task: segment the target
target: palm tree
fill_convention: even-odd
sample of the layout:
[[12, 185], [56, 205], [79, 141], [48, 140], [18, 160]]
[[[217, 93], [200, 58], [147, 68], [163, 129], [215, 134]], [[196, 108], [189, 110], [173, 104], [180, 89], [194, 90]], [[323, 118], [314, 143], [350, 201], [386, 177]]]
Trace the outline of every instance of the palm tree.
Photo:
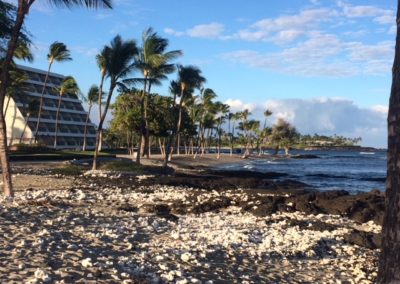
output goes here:
[[40, 104], [39, 100], [33, 99], [28, 105], [27, 111], [25, 124], [22, 132], [20, 138], [19, 143], [21, 144], [23, 140], [24, 135], [31, 116], [37, 116], [37, 115], [39, 111]]
[[[103, 105], [102, 101], [104, 92], [103, 91], [103, 85], [107, 74], [106, 65], [106, 54], [104, 54], [105, 50], [104, 48], [97, 56], [96, 54], [96, 62], [100, 71], [101, 77], [99, 87], [98, 101], [99, 111], [99, 120], [101, 119], [102, 115], [102, 105]], [[100, 138], [99, 145], [98, 147], [100, 152], [102, 148], [102, 130], [99, 134]]]
[[216, 102], [215, 104], [216, 112], [217, 116], [216, 121], [217, 130], [218, 140], [217, 159], [221, 158], [220, 157], [221, 143], [222, 129], [222, 125], [226, 118], [229, 111], [229, 106], [220, 102]]
[[[14, 25], [12, 29], [11, 36], [8, 42], [2, 69], [0, 75], [0, 110], [3, 110], [6, 91], [9, 81], [9, 69], [20, 37], [25, 18], [35, 0], [18, 0], [17, 14]], [[7, 137], [5, 120], [3, 111], [0, 111], [0, 160], [2, 172], [4, 194], [7, 196], [12, 197], [13, 193], [11, 173], [7, 148]], [[69, 0], [71, 1], [63, 0], [49, 0], [48, 2], [57, 6], [71, 7], [76, 6], [83, 6], [96, 8], [101, 7], [111, 8], [111, 0]]]
[[230, 156], [232, 156], [233, 152], [235, 130], [235, 122], [239, 120], [240, 120], [241, 113], [239, 112], [237, 112], [232, 114], [232, 125], [230, 145], [231, 147], [230, 152]]
[[94, 104], [102, 100], [100, 99], [99, 101], [99, 87], [95, 86], [97, 85], [92, 85], [89, 90], [87, 96], [84, 100], [87, 102], [89, 107], [85, 123], [84, 132], [84, 138], [82, 150], [85, 151], [86, 151], [87, 138], [87, 129], [88, 123], [90, 116], [91, 110]]
[[[59, 115], [62, 99], [65, 94], [76, 94], [80, 91], [77, 83], [73, 77], [72, 76], [68, 76], [66, 77], [65, 77], [61, 84], [59, 88], [57, 88], [59, 93], [59, 97], [56, 115], [55, 128], [54, 143], [54, 147], [56, 150], [57, 146], [58, 124], [59, 119]], [[40, 109], [39, 107], [39, 111], [40, 113]]]
[[206, 124], [209, 124], [210, 116], [213, 112], [214, 104], [212, 100], [218, 96], [216, 94], [212, 89], [208, 88], [203, 88], [200, 90], [199, 103], [200, 112], [199, 117], [199, 134], [198, 145], [194, 158], [196, 158], [197, 154], [201, 147], [201, 152], [203, 156], [205, 149], [205, 134]]
[[400, 194], [400, 171], [399, 164], [400, 150], [399, 146], [400, 136], [400, 117], [399, 113], [400, 107], [400, 27], [400, 1], [397, 2], [397, 15], [396, 20], [397, 32], [394, 61], [392, 71], [392, 85], [389, 103], [388, 120], [388, 143], [387, 166], [387, 176], [385, 198], [385, 212], [382, 231], [382, 244], [377, 283], [399, 283], [400, 279], [400, 237], [400, 204], [399, 200]]
[[119, 86], [124, 87], [121, 81], [127, 77], [135, 68], [134, 60], [138, 50], [135, 41], [131, 40], [125, 41], [118, 35], [111, 41], [110, 45], [106, 45], [101, 52], [101, 53], [104, 58], [104, 64], [106, 71], [106, 77], [110, 79], [110, 84], [106, 102], [98, 126], [96, 138], [96, 144], [93, 162], [93, 170], [97, 170], [97, 158], [99, 150], [100, 136], [105, 118], [106, 116], [115, 87]]
[[178, 119], [176, 128], [177, 146], [177, 153], [179, 156], [180, 138], [180, 131], [182, 116], [182, 106], [186, 98], [185, 94], [190, 94], [195, 88], [200, 89], [202, 85], [206, 80], [201, 74], [201, 70], [194, 66], [183, 66], [179, 65], [178, 68], [178, 81], [180, 85], [180, 101], [178, 107]]
[[175, 71], [175, 65], [168, 63], [183, 54], [180, 50], [166, 51], [168, 44], [168, 40], [158, 36], [156, 32], [154, 32], [152, 28], [147, 28], [142, 35], [142, 45], [138, 53], [136, 60], [137, 67], [141, 70], [143, 76], [142, 80], [143, 84], [143, 89], [141, 103], [141, 138], [139, 142], [137, 157], [137, 161], [140, 165], [140, 160], [141, 154], [144, 155], [144, 149], [147, 148], [146, 154], [149, 155], [149, 131], [147, 113], [147, 106], [148, 98], [152, 84], [158, 84], [162, 79], [167, 79], [167, 75]]
[[40, 102], [40, 106], [37, 120], [35, 132], [34, 136], [35, 142], [37, 141], [37, 137], [39, 129], [44, 100], [44, 93], [47, 86], [48, 77], [53, 63], [56, 61], [56, 62], [60, 62], [69, 61], [73, 59], [70, 57], [70, 52], [64, 43], [58, 42], [56, 41], [50, 45], [49, 53], [47, 54], [47, 58], [49, 63], [47, 72], [45, 78], [44, 83], [41, 94]]
[[267, 129], [267, 120], [273, 113], [273, 112], [267, 109], [266, 109], [263, 114], [264, 114], [264, 124], [263, 128], [260, 132], [259, 135], [260, 140], [259, 143], [260, 143], [259, 148], [259, 156], [261, 156], [262, 155], [264, 151], [263, 150], [263, 146], [262, 148], [263, 143], [263, 141], [264, 143], [268, 136], [268, 133], [270, 129]]

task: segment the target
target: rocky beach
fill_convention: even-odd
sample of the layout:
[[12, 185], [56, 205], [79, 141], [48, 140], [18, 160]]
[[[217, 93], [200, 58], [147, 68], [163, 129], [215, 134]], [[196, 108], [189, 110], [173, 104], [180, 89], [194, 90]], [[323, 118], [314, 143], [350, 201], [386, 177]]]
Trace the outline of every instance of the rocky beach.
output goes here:
[[[232, 171], [215, 171], [209, 167], [224, 162], [207, 157], [194, 161], [182, 156], [173, 163], [175, 170], [168, 174], [152, 173], [140, 174], [104, 171], [83, 171], [77, 174], [69, 175], [55, 169], [66, 167], [64, 163], [15, 163], [13, 167], [16, 196], [13, 200], [0, 199], [0, 278], [2, 283], [249, 283], [373, 283], [376, 276], [384, 202], [384, 196], [379, 190], [353, 195], [341, 190], [324, 192], [313, 191], [306, 184], [285, 178], [281, 173], [267, 173]], [[156, 165], [158, 161], [154, 159], [147, 164]], [[236, 158], [227, 162], [241, 162]]]

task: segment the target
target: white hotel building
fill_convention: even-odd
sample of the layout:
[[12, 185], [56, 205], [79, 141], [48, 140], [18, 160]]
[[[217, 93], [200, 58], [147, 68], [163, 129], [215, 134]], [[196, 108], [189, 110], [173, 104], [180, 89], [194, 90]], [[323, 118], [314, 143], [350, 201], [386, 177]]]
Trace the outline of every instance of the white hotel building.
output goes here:
[[[6, 114], [7, 135], [9, 145], [19, 143], [27, 118], [27, 109], [30, 102], [35, 99], [40, 101], [41, 94], [44, 84], [46, 71], [18, 65], [19, 69], [25, 71], [29, 79], [23, 83], [22, 87], [18, 93], [12, 96]], [[83, 108], [82, 103], [75, 94], [63, 94], [59, 116], [57, 140], [57, 148], [66, 148], [77, 149], [82, 147], [84, 138], [84, 129], [87, 116], [87, 112]], [[39, 143], [43, 143], [50, 147], [53, 147], [54, 141], [56, 116], [59, 94], [56, 89], [61, 83], [65, 76], [54, 73], [50, 73], [47, 81], [47, 85], [44, 94], [44, 101], [37, 139]], [[28, 144], [33, 143], [37, 120], [37, 116], [30, 116], [29, 120], [23, 136], [22, 142]], [[94, 148], [96, 136], [95, 126], [89, 119], [87, 130], [87, 148]]]

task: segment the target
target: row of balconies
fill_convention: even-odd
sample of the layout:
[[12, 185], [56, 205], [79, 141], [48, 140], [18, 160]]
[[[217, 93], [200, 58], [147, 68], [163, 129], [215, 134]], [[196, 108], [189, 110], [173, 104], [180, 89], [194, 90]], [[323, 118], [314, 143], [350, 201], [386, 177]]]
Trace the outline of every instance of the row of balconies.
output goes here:
[[[35, 93], [40, 95], [42, 94], [43, 84], [29, 80], [24, 83], [21, 89], [23, 92], [30, 93]], [[59, 97], [59, 94], [55, 88], [51, 86], [47, 86], [44, 91], [44, 95], [50, 96], [50, 98]], [[66, 100], [70, 100], [80, 102], [78, 98], [75, 94], [64, 94], [63, 96]]]
[[[44, 74], [24, 70], [27, 75], [31, 81], [35, 82], [44, 83], [46, 75]], [[55, 86], [59, 86], [61, 84], [62, 80], [62, 78], [56, 77], [50, 75], [47, 80], [47, 84]]]
[[[71, 125], [61, 124], [61, 122], [58, 126], [58, 131], [59, 135], [77, 136], [82, 137], [84, 136], [84, 126]], [[55, 124], [53, 123], [49, 123], [41, 122], [39, 126], [39, 132], [48, 134], [49, 135], [54, 135], [55, 133]], [[87, 128], [87, 134], [91, 136], [96, 135], [95, 127], [91, 124], [89, 124]], [[33, 132], [36, 128], [36, 122], [34, 121], [29, 121], [28, 125]]]
[[[79, 137], [80, 138], [72, 137], [58, 136], [57, 139], [57, 145], [58, 147], [62, 147], [64, 148], [65, 146], [69, 147], [74, 148], [82, 146], [83, 142], [83, 138]], [[53, 136], [45, 134], [39, 134], [39, 139], [46, 144], [49, 145], [53, 146], [54, 142], [54, 134]], [[87, 146], [94, 146], [95, 144], [95, 139], [88, 136], [87, 141]]]

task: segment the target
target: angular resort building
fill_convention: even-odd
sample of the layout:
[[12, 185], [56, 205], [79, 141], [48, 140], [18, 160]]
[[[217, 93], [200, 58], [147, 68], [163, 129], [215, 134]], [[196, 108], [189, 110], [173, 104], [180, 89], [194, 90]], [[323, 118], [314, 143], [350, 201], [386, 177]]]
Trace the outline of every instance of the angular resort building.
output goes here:
[[[40, 101], [41, 95], [46, 75], [46, 71], [18, 65], [18, 69], [24, 71], [28, 79], [24, 81], [18, 91], [13, 93], [9, 100], [7, 96], [4, 109], [5, 113], [7, 129], [8, 145], [18, 144], [19, 143], [30, 144], [35, 143], [35, 132], [38, 119], [38, 113], [30, 111], [30, 105], [35, 99], [37, 105]], [[81, 102], [76, 94], [63, 94], [59, 114], [57, 138], [57, 148], [62, 149], [68, 148], [73, 149], [82, 148], [84, 140], [84, 133], [87, 116], [87, 112], [84, 109]], [[44, 93], [44, 100], [36, 142], [52, 147], [54, 146], [56, 118], [57, 109], [60, 96], [57, 89], [62, 83], [64, 76], [50, 72]], [[87, 127], [86, 143], [87, 149], [94, 148], [96, 135], [95, 125], [89, 119]]]

